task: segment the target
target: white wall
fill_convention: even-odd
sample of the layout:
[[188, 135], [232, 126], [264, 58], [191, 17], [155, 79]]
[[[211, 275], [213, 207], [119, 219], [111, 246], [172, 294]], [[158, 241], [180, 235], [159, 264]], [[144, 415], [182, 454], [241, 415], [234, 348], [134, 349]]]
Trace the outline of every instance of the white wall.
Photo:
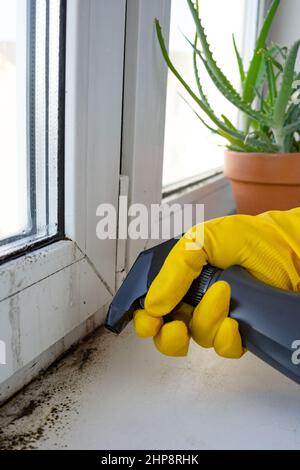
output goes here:
[[[300, 38], [299, 18], [300, 12], [300, 0], [283, 0], [280, 5], [270, 33], [270, 40], [280, 44], [289, 46], [298, 39]], [[299, 55], [297, 65], [298, 69], [300, 69], [300, 53]]]

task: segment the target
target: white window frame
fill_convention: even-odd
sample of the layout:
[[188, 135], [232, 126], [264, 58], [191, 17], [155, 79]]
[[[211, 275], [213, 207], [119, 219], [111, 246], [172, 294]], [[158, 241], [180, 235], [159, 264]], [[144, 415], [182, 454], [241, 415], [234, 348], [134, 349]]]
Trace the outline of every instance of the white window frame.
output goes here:
[[[125, 57], [124, 113], [123, 126], [122, 159], [122, 174], [129, 178], [129, 203], [142, 203], [148, 206], [162, 203], [162, 180], [165, 116], [167, 84], [167, 67], [163, 60], [156, 36], [154, 25], [154, 18], [159, 18], [167, 45], [169, 36], [171, 5], [171, 0], [127, 0], [127, 27]], [[205, 218], [207, 219], [233, 212], [236, 209], [228, 181], [221, 168], [213, 171], [210, 178], [201, 178], [195, 181], [191, 181], [183, 187], [178, 186], [178, 191], [172, 191], [172, 195], [165, 198], [163, 202], [181, 203], [196, 202], [205, 204]], [[126, 249], [125, 271], [129, 269], [139, 252], [157, 242], [141, 240], [129, 240]], [[258, 17], [258, 5], [263, 6], [259, 0], [248, 0], [247, 22], [255, 21]], [[245, 36], [244, 49], [253, 48], [257, 30], [248, 27]]]
[[0, 266], [0, 340], [5, 342], [7, 365], [0, 365], [0, 404], [67, 349], [71, 344], [103, 322], [107, 305], [110, 301], [115, 290], [116, 240], [99, 240], [96, 236], [96, 208], [101, 203], [112, 203], [117, 209], [118, 203], [122, 108], [124, 43], [126, 0], [72, 0], [67, 3], [66, 97], [65, 134], [65, 226], [66, 240], [57, 242], [8, 262]]
[[[96, 236], [96, 208], [101, 203], [111, 203], [118, 209], [121, 142], [122, 136], [122, 159], [121, 174], [129, 176], [121, 179], [121, 190], [125, 192], [129, 182], [129, 203], [144, 203], [147, 207], [152, 203], [161, 203], [162, 187], [163, 150], [167, 72], [156, 38], [153, 23], [155, 17], [159, 18], [167, 39], [170, 19], [170, 0], [72, 0], [67, 3], [65, 178], [65, 227], [66, 239], [34, 251], [0, 266], [0, 341], [5, 341], [7, 365], [0, 365], [0, 404], [63, 353], [70, 345], [102, 323], [109, 303], [115, 291], [115, 287], [138, 254], [150, 244], [144, 240], [132, 241], [98, 240]], [[206, 181], [190, 181], [189, 185], [168, 196], [167, 202], [203, 202], [206, 207], [206, 217], [215, 217], [234, 208], [227, 180], [221, 175], [215, 175]], [[112, 70], [109, 75], [103, 71]]]

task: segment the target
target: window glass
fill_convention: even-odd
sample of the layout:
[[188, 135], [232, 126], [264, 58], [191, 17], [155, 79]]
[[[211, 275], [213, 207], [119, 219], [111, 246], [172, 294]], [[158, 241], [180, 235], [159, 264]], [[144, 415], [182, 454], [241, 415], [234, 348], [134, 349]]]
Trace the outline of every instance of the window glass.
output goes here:
[[[198, 113], [197, 105], [189, 97], [173, 74], [169, 70], [168, 79], [164, 155], [163, 182], [164, 189], [175, 183], [184, 183], [188, 179], [203, 175], [222, 165], [223, 153], [222, 142], [206, 129], [183, 99], [186, 99]], [[199, 15], [202, 19], [214, 56], [224, 72], [236, 87], [240, 87], [237, 65], [232, 43], [232, 33], [234, 33], [237, 45], [241, 52], [243, 48], [243, 37], [246, 0], [200, 0], [199, 5]], [[187, 82], [192, 85], [192, 89], [196, 91], [197, 87], [194, 76], [193, 59], [193, 50], [184, 37], [183, 32], [193, 43], [195, 32], [195, 25], [188, 6], [186, 0], [172, 0], [169, 49], [171, 58], [176, 67]], [[200, 75], [204, 89], [212, 106], [218, 115], [226, 114], [233, 122], [237, 122], [237, 112], [218, 92], [199, 63]]]
[[60, 43], [62, 29], [61, 18], [63, 1], [55, 0], [0, 0], [0, 257], [25, 245], [46, 238], [51, 238], [59, 232], [58, 221], [59, 194], [58, 180], [61, 154], [59, 152], [59, 111], [59, 84], [63, 75], [59, 69], [61, 48]]
[[[0, 240], [26, 231], [28, 224], [28, 206], [27, 195], [28, 189], [27, 172], [26, 137], [26, 26], [26, 12], [25, 3], [17, 5], [17, 0], [0, 0]], [[17, 6], [19, 17], [23, 19], [17, 27]]]

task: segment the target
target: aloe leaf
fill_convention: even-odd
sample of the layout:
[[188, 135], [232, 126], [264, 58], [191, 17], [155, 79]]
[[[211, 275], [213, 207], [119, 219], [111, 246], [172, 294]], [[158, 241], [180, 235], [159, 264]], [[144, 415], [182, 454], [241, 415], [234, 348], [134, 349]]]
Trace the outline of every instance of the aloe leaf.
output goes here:
[[158, 39], [163, 56], [169, 68], [175, 76], [183, 86], [188, 93], [204, 112], [206, 113], [213, 123], [225, 131], [230, 131], [224, 123], [219, 119], [215, 115], [212, 109], [196, 95], [190, 87], [181, 76], [173, 64], [171, 60], [167, 51], [161, 28], [159, 21], [155, 19], [156, 30]]
[[277, 61], [273, 55], [274, 54], [272, 53], [277, 51], [273, 48], [269, 49], [271, 50], [265, 49], [261, 49], [260, 53], [264, 55], [267, 60], [271, 61], [272, 64], [281, 72], [283, 72], [283, 67], [281, 63]]
[[237, 47], [234, 34], [232, 34], [232, 37], [234, 49], [238, 66], [241, 82], [242, 83], [243, 83], [245, 78], [245, 74], [243, 62], [240, 54]]
[[296, 72], [295, 79], [295, 80], [299, 80], [300, 78], [300, 72], [298, 72], [297, 74]]
[[[234, 136], [227, 131], [218, 128], [216, 129], [211, 127], [199, 114], [182, 95], [180, 95], [181, 97], [190, 108], [192, 111], [206, 128], [211, 132], [214, 134], [218, 134], [220, 137], [224, 138], [230, 142], [231, 144], [239, 147], [240, 151], [249, 152], [256, 152], [258, 149], [258, 147], [253, 146], [245, 144], [244, 140], [240, 138]], [[225, 119], [229, 122], [230, 122], [227, 118]]]
[[285, 62], [288, 51], [288, 48], [286, 46], [282, 46], [278, 44], [273, 42], [271, 47], [277, 50], [278, 54], [281, 55], [282, 58]]
[[198, 97], [191, 88], [182, 77], [175, 67], [170, 58], [168, 52], [166, 48], [165, 41], [162, 33], [161, 26], [158, 20], [159, 19], [155, 19], [155, 23], [157, 36], [162, 53], [165, 61], [169, 68], [185, 89], [193, 99], [200, 107], [211, 119], [214, 122], [215, 117], [213, 112], [210, 107], [209, 107], [203, 102]]
[[300, 130], [300, 120], [297, 120], [297, 121], [290, 124], [284, 127], [283, 130], [284, 134], [287, 135], [287, 134], [297, 132], [295, 131]]
[[270, 109], [270, 105], [269, 104], [266, 100], [263, 93], [263, 90], [261, 90], [255, 89], [255, 92], [259, 101], [259, 109], [264, 113], [268, 113]]
[[[194, 74], [199, 94], [201, 98], [206, 104], [206, 105], [210, 107], [208, 100], [203, 90], [203, 89], [200, 78], [199, 73], [197, 62], [197, 55], [195, 51], [197, 47], [198, 41], [198, 35], [196, 31], [195, 35], [194, 44], [195, 49], [193, 53], [193, 60]], [[198, 0], [196, 0], [196, 8], [198, 12]]]
[[[204, 56], [206, 60], [206, 65], [210, 73], [209, 73], [216, 86], [219, 85], [224, 91], [225, 89], [227, 94], [225, 97], [241, 110], [253, 119], [257, 119], [260, 123], [262, 118], [265, 125], [269, 124], [268, 119], [264, 119], [264, 117], [261, 117], [261, 113], [257, 113], [254, 117], [255, 111], [248, 107], [246, 112], [247, 103], [243, 103], [239, 94], [218, 66], [216, 62], [213, 57], [210, 47], [207, 41], [206, 35], [200, 19], [198, 15], [198, 11], [194, 4], [192, 0], [187, 0], [191, 12], [195, 23], [197, 31], [202, 47]], [[237, 97], [234, 101], [229, 97]], [[245, 128], [249, 127], [248, 121]], [[190, 44], [194, 47], [194, 45], [188, 40]], [[278, 2], [280, 0], [274, 0], [274, 2]], [[259, 63], [258, 71], [259, 73], [260, 65]], [[220, 90], [222, 94], [224, 92]], [[261, 56], [260, 61], [261, 63]]]
[[256, 85], [262, 60], [262, 56], [258, 53], [260, 49], [265, 47], [266, 40], [273, 21], [275, 15], [281, 0], [273, 0], [273, 1], [265, 19], [257, 41], [253, 57], [250, 63], [250, 65], [244, 82], [243, 95], [244, 100], [248, 103], [252, 103], [255, 96], [254, 89]]
[[187, 0], [188, 5], [192, 14], [196, 27], [197, 32], [203, 51], [203, 53], [207, 61], [208, 65], [211, 70], [212, 74], [228, 88], [233, 93], [238, 95], [238, 93], [226, 76], [224, 74], [217, 64], [210, 49], [210, 45], [208, 44], [206, 34], [198, 14], [198, 4], [195, 5], [192, 0]]
[[273, 120], [272, 129], [276, 143], [281, 151], [287, 151], [286, 142], [287, 144], [287, 135], [298, 130], [297, 122], [284, 127], [287, 107], [293, 91], [293, 84], [296, 76], [295, 71], [295, 65], [300, 45], [300, 39], [293, 44], [288, 53], [284, 67], [281, 85], [274, 106]]
[[[225, 84], [217, 80], [217, 79], [213, 74], [210, 69], [206, 61], [198, 49], [197, 53], [201, 59], [211, 79], [222, 95], [235, 106], [238, 108], [250, 117], [255, 120], [261, 124], [266, 125], [270, 125], [270, 120], [267, 116], [260, 112], [253, 109], [244, 101], [242, 99], [238, 93], [234, 93], [229, 89], [227, 88]], [[190, 43], [192, 46], [194, 45]]]
[[[200, 78], [198, 69], [197, 60], [197, 55], [194, 49], [193, 57], [193, 61], [194, 73], [197, 86], [199, 93], [200, 96], [203, 102], [210, 108], [211, 108], [209, 103], [207, 97], [204, 92], [203, 89]], [[195, 48], [197, 47], [197, 43], [198, 39], [197, 33], [196, 33], [194, 42]]]
[[[245, 137], [243, 133], [239, 131], [235, 132], [225, 124], [216, 116], [211, 108], [204, 102], [197, 96], [186, 82], [182, 77], [173, 64], [170, 58], [167, 50], [159, 21], [155, 18], [155, 23], [157, 36], [162, 53], [165, 61], [169, 68], [195, 102], [197, 103], [202, 110], [211, 120], [218, 128], [218, 129], [228, 133], [232, 137], [239, 139], [243, 141]], [[251, 145], [256, 146], [256, 150], [267, 151], [271, 151], [270, 145], [264, 145], [261, 141], [254, 139], [251, 140]]]
[[275, 151], [276, 150], [278, 150], [274, 144], [273, 143], [271, 139], [268, 135], [268, 132], [260, 129], [261, 128], [258, 128], [254, 130], [256, 131], [250, 132], [248, 133], [246, 139], [250, 137], [252, 135], [256, 138], [261, 139], [262, 142], [267, 145]]
[[251, 108], [251, 106], [243, 100], [237, 91], [226, 87], [226, 83], [221, 80], [219, 81], [210, 68], [207, 62], [200, 51], [196, 49], [194, 44], [184, 35], [186, 40], [200, 58], [205, 67], [208, 74], [215, 85], [223, 96], [235, 106], [257, 121], [266, 125], [270, 125], [270, 121], [268, 117]]
[[254, 86], [255, 90], [259, 89], [258, 90], [263, 88], [266, 80], [267, 74], [266, 65], [266, 61], [264, 57], [261, 63], [259, 72], [256, 83], [255, 88]]
[[[197, 61], [197, 55], [195, 51], [197, 47], [198, 41], [198, 35], [196, 31], [195, 36], [194, 43], [195, 49], [193, 53], [193, 62], [194, 74], [199, 94], [202, 100], [207, 106], [211, 108], [209, 103], [207, 97], [204, 92], [203, 89], [200, 78]], [[198, 0], [196, 0], [196, 8], [198, 12]]]
[[215, 129], [210, 126], [205, 121], [194, 109], [193, 111], [194, 113], [204, 126], [211, 132], [215, 134], [219, 134], [219, 133], [218, 129]]
[[[203, 91], [203, 90], [200, 79], [197, 63], [197, 57], [195, 51], [193, 54], [193, 61], [194, 73], [197, 86], [199, 93], [200, 96], [203, 101], [207, 101], [207, 98]], [[194, 43], [196, 48], [197, 42], [197, 34]]]
[[284, 144], [285, 151], [292, 152], [294, 147], [295, 151], [297, 151], [298, 147], [297, 143], [295, 140], [295, 132], [299, 131], [300, 129], [300, 123], [299, 116], [300, 112], [299, 107], [298, 105], [292, 105], [289, 110], [286, 122], [290, 121], [290, 124], [286, 125], [285, 124], [284, 133], [285, 133]]
[[205, 127], [213, 133], [218, 133], [218, 129], [213, 128], [208, 124], [207, 123], [191, 105], [184, 96], [180, 94], [181, 99], [182, 99], [191, 110], [203, 124]]
[[292, 103], [289, 107], [286, 113], [284, 125], [284, 127], [293, 123], [299, 119], [300, 115], [300, 109], [299, 104], [296, 104]]
[[211, 132], [219, 135], [225, 138], [232, 143], [239, 144], [240, 148], [244, 151], [253, 152], [262, 151], [262, 149], [266, 151], [274, 151], [275, 149], [271, 142], [263, 138], [262, 141], [256, 140], [258, 139], [248, 137], [249, 142], [246, 147], [245, 141], [247, 137], [242, 132], [238, 131], [228, 118], [222, 114], [222, 117], [226, 125], [224, 127], [223, 123], [216, 118], [216, 122], [214, 123], [219, 124], [217, 129], [212, 128], [197, 112], [186, 99], [184, 96], [180, 95], [185, 102], [206, 128], [208, 128]]
[[[229, 136], [236, 141], [240, 140], [242, 143], [245, 137], [245, 136], [234, 128], [233, 126], [229, 125], [227, 130], [226, 126], [222, 126], [222, 124], [220, 120], [219, 124], [221, 123], [222, 128], [219, 128], [215, 129], [205, 122], [205, 121], [199, 114], [191, 105], [185, 98], [184, 96], [180, 95], [181, 97], [197, 117], [205, 126], [207, 128], [213, 133], [215, 133], [223, 136], [224, 138], [224, 133]], [[220, 133], [223, 132], [223, 134]]]
[[248, 144], [240, 139], [235, 138], [226, 132], [219, 129], [218, 134], [230, 142], [232, 145], [237, 146], [240, 148], [240, 151], [247, 152], [257, 152], [259, 147]]
[[244, 152], [244, 150], [240, 147], [237, 145], [228, 145], [226, 146], [229, 151], [240, 152]]
[[273, 108], [274, 102], [277, 96], [276, 81], [274, 73], [272, 64], [268, 59], [266, 62], [267, 77], [268, 85], [268, 89], [270, 101], [270, 105], [272, 109]]
[[237, 131], [236, 127], [232, 124], [232, 123], [226, 116], [222, 114], [221, 116], [226, 125], [230, 128], [235, 131]]
[[[256, 151], [261, 148], [259, 144], [256, 145], [246, 144], [243, 138], [237, 137], [238, 133], [234, 133], [235, 137], [229, 132], [223, 129], [215, 129], [210, 126], [190, 104], [184, 97], [185, 96], [180, 95], [183, 100], [202, 123], [208, 130], [214, 134], [218, 134], [219, 136], [224, 138], [228, 140], [232, 144], [238, 146], [244, 152], [258, 152]], [[228, 127], [232, 126], [232, 131], [236, 131], [235, 127], [231, 123], [226, 117], [227, 116], [222, 116], [224, 120], [226, 120], [229, 125]]]
[[298, 52], [300, 45], [300, 39], [294, 43], [289, 52], [284, 68], [281, 86], [280, 87], [277, 98], [274, 105], [273, 126], [275, 133], [279, 132], [284, 123], [286, 109], [291, 95], [293, 90], [293, 86], [295, 70], [295, 65]]

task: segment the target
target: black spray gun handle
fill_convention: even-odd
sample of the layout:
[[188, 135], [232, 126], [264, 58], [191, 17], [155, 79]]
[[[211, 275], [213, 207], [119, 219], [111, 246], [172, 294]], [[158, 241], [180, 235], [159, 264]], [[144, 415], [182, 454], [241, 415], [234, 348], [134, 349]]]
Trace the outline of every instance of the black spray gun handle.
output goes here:
[[[200, 275], [193, 283], [183, 300], [193, 306], [197, 305], [209, 287], [218, 280], [223, 280], [229, 283], [231, 287], [230, 317], [238, 321], [243, 344], [247, 349], [270, 365], [298, 383], [300, 383], [300, 365], [297, 359], [297, 340], [300, 345], [300, 293], [294, 293], [271, 287], [255, 279], [244, 269], [238, 266], [231, 267], [223, 271], [211, 266], [205, 266]], [[142, 307], [148, 290], [153, 280], [158, 273], [167, 255], [178, 240], [171, 240], [142, 253], [137, 259], [111, 304], [108, 313], [106, 321], [106, 327], [116, 333], [120, 333], [127, 323], [132, 319], [133, 313], [136, 309]]]

